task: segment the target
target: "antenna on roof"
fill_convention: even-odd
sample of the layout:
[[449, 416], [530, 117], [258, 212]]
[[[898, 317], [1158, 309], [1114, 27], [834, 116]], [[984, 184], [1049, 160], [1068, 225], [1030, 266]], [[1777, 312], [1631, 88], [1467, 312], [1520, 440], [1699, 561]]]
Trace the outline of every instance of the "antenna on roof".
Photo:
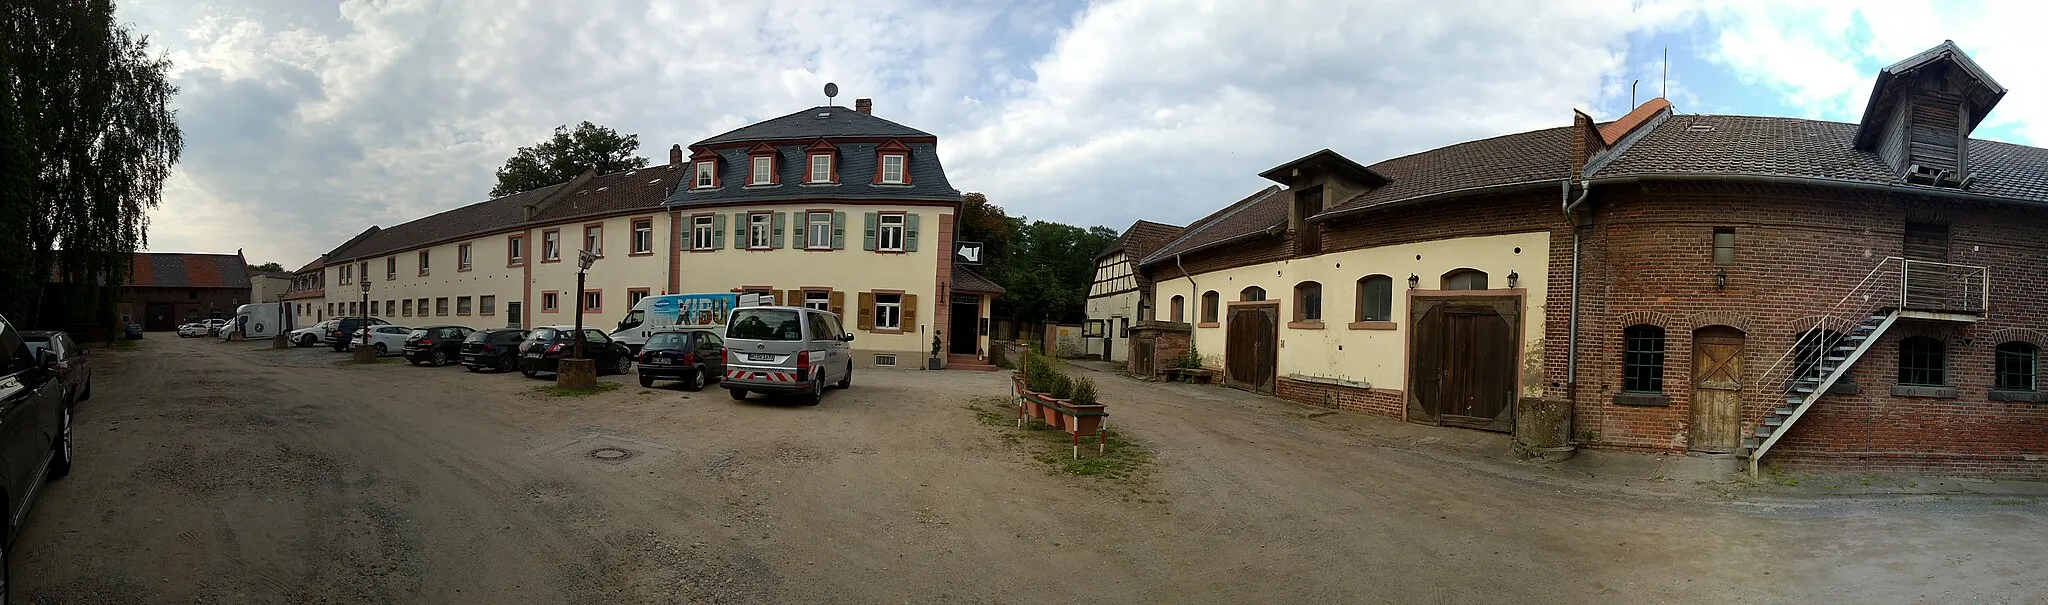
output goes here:
[[1629, 107], [1633, 110], [1637, 105], [1636, 101], [1637, 99], [1637, 87], [1640, 82], [1639, 78], [1635, 80], [1632, 80], [1631, 89], [1631, 101]]
[[1660, 97], [1668, 99], [1668, 73], [1669, 69], [1668, 52], [1668, 47], [1663, 49], [1663, 70], [1662, 81], [1660, 89]]
[[839, 92], [836, 83], [827, 82], [824, 87], [824, 93], [828, 98], [828, 106], [833, 106], [833, 99]]

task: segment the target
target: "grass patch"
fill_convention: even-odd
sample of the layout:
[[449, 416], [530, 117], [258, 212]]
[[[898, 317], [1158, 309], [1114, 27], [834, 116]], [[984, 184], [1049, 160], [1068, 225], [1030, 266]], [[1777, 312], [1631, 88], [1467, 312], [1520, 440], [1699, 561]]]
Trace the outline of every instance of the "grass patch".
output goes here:
[[1127, 438], [1121, 430], [1111, 428], [1101, 453], [1097, 453], [1093, 438], [1083, 438], [1079, 460], [1074, 458], [1072, 436], [1065, 431], [1033, 420], [1020, 429], [1016, 424], [1016, 409], [1008, 398], [983, 397], [971, 400], [964, 407], [972, 413], [978, 422], [995, 430], [1002, 441], [1039, 462], [1052, 474], [1093, 478], [1113, 483], [1136, 487], [1146, 482], [1152, 469], [1153, 452], [1139, 443]]
[[533, 387], [533, 391], [544, 395], [560, 397], [583, 397], [613, 391], [620, 388], [620, 383], [600, 382], [592, 389], [581, 389], [567, 388], [552, 384]]

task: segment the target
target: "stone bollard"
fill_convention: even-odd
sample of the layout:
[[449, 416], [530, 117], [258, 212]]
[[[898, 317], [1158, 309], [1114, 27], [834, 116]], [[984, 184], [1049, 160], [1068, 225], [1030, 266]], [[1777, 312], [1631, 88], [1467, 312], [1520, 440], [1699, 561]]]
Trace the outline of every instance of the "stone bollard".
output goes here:
[[373, 346], [361, 344], [356, 344], [353, 349], [353, 361], [357, 363], [375, 363], [378, 359], [376, 350]]
[[271, 349], [283, 349], [290, 348], [290, 341], [288, 336], [284, 334], [279, 334], [271, 339]]
[[565, 358], [558, 361], [557, 376], [557, 386], [563, 388], [585, 390], [596, 388], [597, 381], [595, 361], [591, 359], [573, 359]]

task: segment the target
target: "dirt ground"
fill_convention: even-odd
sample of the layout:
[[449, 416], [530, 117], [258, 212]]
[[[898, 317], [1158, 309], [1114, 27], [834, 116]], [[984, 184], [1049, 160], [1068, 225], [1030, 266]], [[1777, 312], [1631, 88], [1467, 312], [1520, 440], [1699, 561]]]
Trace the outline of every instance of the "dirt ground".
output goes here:
[[[343, 367], [339, 353], [153, 335], [141, 349], [100, 353], [95, 397], [77, 410], [77, 470], [45, 492], [26, 524], [13, 565], [16, 595], [31, 603], [901, 603], [1589, 602], [1616, 603], [1928, 602], [2048, 603], [2048, 508], [2036, 502], [1821, 501], [1772, 509], [1560, 487], [1375, 444], [1349, 424], [1305, 418], [1301, 408], [1212, 388], [1152, 385], [1095, 373], [1116, 425], [1155, 453], [1149, 478], [1133, 482], [1056, 475], [963, 407], [970, 399], [1006, 393], [1004, 374], [871, 370], [815, 408], [633, 385], [589, 398], [545, 397], [530, 390], [548, 381], [393, 363]], [[623, 461], [591, 457], [600, 447], [628, 450]]]

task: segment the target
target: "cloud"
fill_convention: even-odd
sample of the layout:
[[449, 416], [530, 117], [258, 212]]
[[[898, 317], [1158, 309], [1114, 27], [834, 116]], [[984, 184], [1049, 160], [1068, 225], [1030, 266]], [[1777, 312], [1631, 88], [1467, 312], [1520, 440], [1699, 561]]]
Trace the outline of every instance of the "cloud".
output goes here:
[[[1138, 218], [1184, 223], [1266, 185], [1255, 173], [1325, 146], [1367, 163], [1461, 141], [1565, 124], [1573, 107], [1618, 114], [1632, 78], [1653, 82], [1661, 62], [1640, 48], [1659, 36], [1688, 37], [1719, 77], [1674, 73], [1672, 95], [1683, 107], [1718, 108], [1694, 100], [1765, 95], [1782, 99], [1796, 114], [1854, 120], [1875, 68], [1952, 36], [2013, 90], [1987, 128], [2025, 140], [2048, 140], [2047, 101], [2026, 91], [2048, 89], [2048, 72], [2026, 68], [2046, 39], [2018, 29], [2037, 19], [2007, 17], [2031, 5], [2002, 5], [1995, 18], [1957, 19], [1968, 12], [1905, 3], [1881, 9], [1785, 2], [1701, 6], [1681, 1], [1573, 1], [1526, 4], [1392, 0], [1374, 2], [1110, 0], [1094, 3], [800, 3], [553, 2], [541, 0], [235, 0], [138, 0], [121, 10], [175, 60], [188, 150], [153, 224], [152, 249], [201, 251], [246, 248], [252, 260], [301, 264], [371, 224], [386, 226], [483, 199], [503, 159], [562, 125], [589, 120], [641, 135], [642, 155], [665, 162], [667, 147], [822, 103], [821, 85], [837, 81], [843, 97], [874, 97], [877, 115], [934, 133], [954, 185], [986, 193], [1014, 215], [1120, 228]], [[1743, 83], [1742, 90], [1716, 90], [1719, 80]]]

